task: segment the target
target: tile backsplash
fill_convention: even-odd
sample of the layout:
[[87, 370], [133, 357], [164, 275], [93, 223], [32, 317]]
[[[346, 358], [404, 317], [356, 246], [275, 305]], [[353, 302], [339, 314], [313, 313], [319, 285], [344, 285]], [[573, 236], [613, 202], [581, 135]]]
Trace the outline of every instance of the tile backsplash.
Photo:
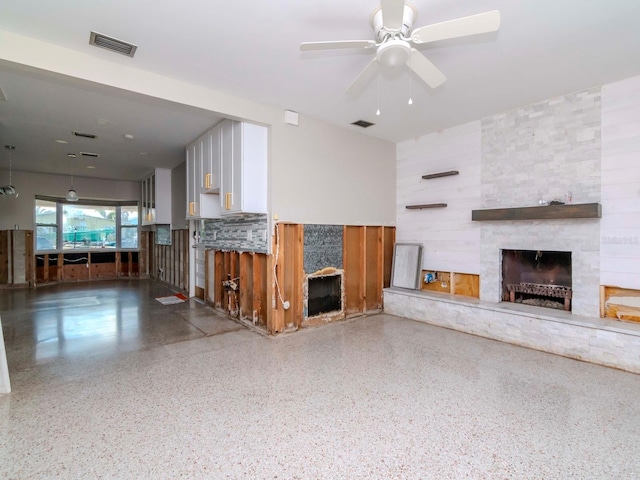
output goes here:
[[202, 242], [209, 248], [213, 248], [221, 250], [229, 250], [260, 253], [268, 253], [268, 245], [267, 241], [270, 236], [268, 230], [268, 218], [267, 214], [242, 214], [216, 219], [204, 220], [204, 228], [202, 234]]

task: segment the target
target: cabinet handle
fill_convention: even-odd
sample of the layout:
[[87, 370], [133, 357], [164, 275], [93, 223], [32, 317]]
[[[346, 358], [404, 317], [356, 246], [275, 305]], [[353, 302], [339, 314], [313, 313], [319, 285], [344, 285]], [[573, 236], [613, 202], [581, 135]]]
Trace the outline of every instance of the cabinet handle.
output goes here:
[[189, 205], [189, 214], [190, 216], [194, 216], [195, 214], [195, 202], [190, 202]]
[[210, 189], [212, 184], [211, 177], [212, 177], [211, 173], [207, 173], [205, 176], [205, 187], [206, 189]]
[[232, 193], [226, 193], [225, 200], [225, 208], [226, 210], [230, 210], [231, 208], [231, 202], [232, 196], [231, 198]]

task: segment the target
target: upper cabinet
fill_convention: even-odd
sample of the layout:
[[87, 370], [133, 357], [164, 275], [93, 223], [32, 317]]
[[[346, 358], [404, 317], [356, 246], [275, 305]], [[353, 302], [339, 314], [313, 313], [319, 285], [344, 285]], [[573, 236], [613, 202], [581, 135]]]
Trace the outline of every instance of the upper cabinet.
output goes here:
[[208, 131], [187, 147], [187, 219], [216, 218], [222, 215], [241, 213], [267, 213], [267, 128], [256, 125], [229, 120], [224, 120]]
[[221, 190], [222, 214], [249, 213], [267, 213], [267, 128], [249, 123], [225, 120], [222, 124], [222, 173]]
[[[212, 136], [210, 131], [200, 137], [186, 148], [187, 186], [187, 208], [186, 219], [215, 218], [220, 217], [220, 201], [218, 195], [211, 195], [219, 192], [219, 188], [206, 188], [219, 181], [219, 159], [216, 163], [212, 158]], [[211, 167], [213, 163], [217, 165], [215, 169]], [[219, 139], [217, 143], [219, 151]]]
[[142, 217], [141, 225], [164, 224], [170, 224], [172, 212], [171, 199], [171, 169], [156, 168], [154, 172], [148, 177], [142, 181], [142, 207], [141, 211]]

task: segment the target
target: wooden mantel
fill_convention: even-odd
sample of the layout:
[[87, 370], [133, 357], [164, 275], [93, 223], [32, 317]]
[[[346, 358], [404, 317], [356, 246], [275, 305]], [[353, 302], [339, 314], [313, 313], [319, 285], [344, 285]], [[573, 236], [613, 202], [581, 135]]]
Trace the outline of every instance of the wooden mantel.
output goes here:
[[556, 219], [597, 218], [602, 218], [601, 204], [597, 203], [589, 203], [585, 204], [569, 204], [528, 207], [472, 210], [472, 221], [494, 221], [517, 220]]

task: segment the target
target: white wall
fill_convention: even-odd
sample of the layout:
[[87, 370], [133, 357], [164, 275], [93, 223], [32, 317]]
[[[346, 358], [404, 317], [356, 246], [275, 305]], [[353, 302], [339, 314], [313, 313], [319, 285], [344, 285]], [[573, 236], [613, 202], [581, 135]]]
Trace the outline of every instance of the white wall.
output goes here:
[[[34, 204], [36, 195], [42, 195], [63, 198], [66, 194], [71, 185], [70, 175], [62, 175], [38, 174], [12, 171], [13, 183], [18, 193], [18, 197], [10, 196], [0, 196], [0, 230], [11, 229], [16, 225], [21, 229], [34, 229]], [[74, 181], [74, 187], [81, 199], [105, 199], [138, 201], [141, 195], [140, 182], [102, 180], [85, 178], [75, 176]], [[8, 172], [0, 170], [0, 178], [8, 177]]]
[[603, 285], [640, 289], [640, 76], [607, 85], [602, 88], [602, 199], [603, 217], [601, 221], [601, 281]]
[[283, 111], [205, 88], [30, 38], [0, 30], [0, 60], [61, 74], [216, 112], [233, 119], [243, 119], [270, 126], [269, 191], [269, 210], [279, 215], [281, 220], [309, 223], [363, 224], [381, 224], [390, 225], [394, 224], [395, 192], [392, 185], [395, 172], [395, 145], [344, 129], [338, 128], [301, 116], [299, 128], [284, 124]]
[[171, 177], [172, 215], [171, 229], [188, 229], [188, 224], [186, 217], [186, 162], [184, 162], [172, 169]]
[[393, 143], [372, 138], [302, 116], [298, 127], [279, 123], [272, 127], [272, 138], [277, 136], [284, 141], [273, 142], [272, 154], [271, 185], [272, 213], [277, 214], [281, 220], [299, 223], [377, 225], [395, 225], [395, 192], [393, 188], [396, 172], [396, 147]]
[[[480, 206], [480, 171], [481, 155], [480, 122], [477, 121], [397, 144], [397, 242], [423, 243], [423, 269], [480, 274], [480, 229], [478, 224], [471, 221], [471, 210]], [[447, 208], [415, 210], [406, 210], [408, 204], [447, 203]], [[459, 170], [459, 175], [423, 181], [422, 175], [451, 170]]]

